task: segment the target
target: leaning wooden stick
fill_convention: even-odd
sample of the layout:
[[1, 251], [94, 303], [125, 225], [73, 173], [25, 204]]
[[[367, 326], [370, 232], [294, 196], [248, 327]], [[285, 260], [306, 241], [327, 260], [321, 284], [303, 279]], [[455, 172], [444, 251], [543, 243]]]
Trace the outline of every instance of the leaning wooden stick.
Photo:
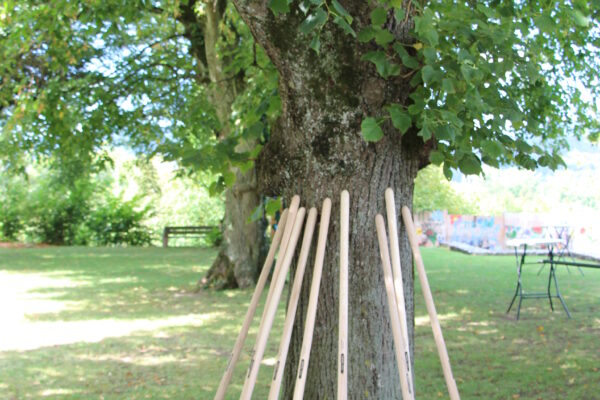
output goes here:
[[450, 363], [434, 303], [431, 291], [426, 274], [418, 243], [416, 232], [410, 211], [407, 206], [402, 206], [402, 215], [408, 236], [419, 277], [426, 305], [430, 318], [435, 341], [442, 366], [444, 375], [451, 400], [459, 400], [460, 396], [453, 376]]
[[[271, 282], [276, 282], [278, 276], [281, 269], [287, 248], [290, 239], [300, 203], [300, 197], [296, 195], [292, 197], [288, 213], [288, 219], [289, 223], [285, 226], [281, 243], [279, 254], [273, 272], [271, 279]], [[261, 318], [261, 324], [264, 319], [267, 309], [266, 305], [270, 302], [275, 288], [273, 284], [271, 284], [268, 291], [264, 309]]]
[[396, 358], [398, 366], [403, 399], [408, 400], [414, 399], [414, 395], [409, 383], [408, 375], [409, 373], [407, 355], [408, 357], [407, 346], [402, 331], [399, 315], [397, 311], [398, 306], [396, 302], [396, 298], [388, 248], [388, 242], [385, 230], [385, 221], [379, 213], [376, 217], [376, 227], [384, 276], [384, 279], [388, 302], [388, 306], [390, 314], [390, 322], [392, 329]]
[[349, 242], [349, 192], [345, 190], [341, 192], [340, 213], [340, 258], [339, 307], [338, 340], [338, 375], [337, 400], [347, 400], [347, 393], [348, 353], [348, 284]]
[[275, 253], [281, 241], [282, 235], [287, 222], [288, 212], [286, 208], [282, 213], [279, 222], [279, 226], [273, 238], [267, 257], [265, 261], [244, 320], [239, 334], [236, 341], [230, 358], [224, 374], [222, 378], [214, 399], [219, 400], [224, 399], [225, 394], [232, 377], [233, 372], [240, 355], [252, 321], [274, 260]]
[[395, 293], [397, 308], [405, 346], [403, 350], [406, 356], [408, 382], [409, 392], [414, 393], [412, 365], [409, 346], [410, 341], [408, 333], [406, 311], [403, 286], [403, 279], [400, 260], [400, 254], [398, 238], [397, 219], [395, 204], [394, 193], [392, 189], [388, 188], [385, 192], [385, 199], [387, 215], [388, 229], [390, 240], [391, 263]]
[[285, 283], [285, 279], [294, 255], [296, 246], [303, 224], [305, 213], [305, 208], [300, 208], [297, 213], [295, 219], [292, 233], [286, 249], [284, 259], [280, 271], [272, 285], [273, 289], [272, 296], [265, 305], [265, 311], [258, 332], [255, 347], [240, 399], [247, 400], [251, 398], [266, 345], [283, 289]]
[[278, 399], [285, 365], [294, 321], [305, 269], [308, 258], [318, 211], [313, 207], [309, 212], [305, 227], [303, 239], [298, 262], [288, 303], [287, 313], [285, 318], [283, 332], [277, 359], [275, 365], [273, 378], [269, 394], [269, 400], [274, 400]]
[[306, 380], [306, 372], [308, 368], [317, 308], [318, 299], [324, 258], [331, 210], [331, 200], [327, 197], [323, 203], [321, 214], [317, 247], [308, 304], [303, 336], [296, 382], [293, 399], [298, 400], [303, 399]]

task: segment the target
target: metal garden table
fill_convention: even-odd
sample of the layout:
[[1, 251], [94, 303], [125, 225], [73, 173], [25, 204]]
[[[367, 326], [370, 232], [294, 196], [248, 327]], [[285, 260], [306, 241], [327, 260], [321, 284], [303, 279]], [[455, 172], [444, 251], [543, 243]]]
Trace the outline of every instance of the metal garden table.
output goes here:
[[[533, 238], [529, 239], [515, 239], [507, 241], [507, 246], [514, 247], [518, 277], [516, 291], [506, 312], [509, 313], [517, 297], [519, 297], [517, 309], [517, 320], [519, 319], [522, 300], [530, 298], [548, 298], [552, 312], [554, 309], [552, 298], [554, 297], [559, 299], [566, 313], [568, 318], [572, 318], [563, 298], [560, 293], [555, 271], [555, 263], [551, 261], [554, 259], [553, 251], [555, 246], [564, 242], [560, 239], [554, 238]], [[528, 248], [545, 246], [548, 251], [549, 262], [550, 268], [547, 288], [547, 292], [524, 292], [522, 281], [522, 268], [525, 263]], [[551, 293], [552, 282], [554, 282], [555, 290], [555, 294]], [[519, 254], [519, 248], [524, 248], [520, 256]]]

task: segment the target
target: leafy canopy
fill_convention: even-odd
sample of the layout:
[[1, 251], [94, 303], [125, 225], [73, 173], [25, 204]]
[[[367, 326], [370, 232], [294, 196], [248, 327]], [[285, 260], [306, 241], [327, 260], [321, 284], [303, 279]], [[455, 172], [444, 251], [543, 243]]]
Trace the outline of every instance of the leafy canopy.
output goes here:
[[[18, 166], [17, 155], [23, 151], [39, 155], [52, 155], [63, 170], [81, 171], [96, 163], [103, 164], [110, 156], [98, 157], [107, 144], [126, 144], [146, 155], [160, 153], [168, 160], [175, 160], [191, 171], [209, 170], [223, 175], [212, 187], [217, 192], [234, 180], [231, 165], [249, 168], [260, 147], [268, 137], [269, 123], [280, 111], [279, 99], [276, 95], [277, 75], [263, 51], [255, 46], [249, 31], [232, 7], [226, 8], [220, 26], [217, 55], [227, 66], [225, 79], [242, 81], [228, 121], [219, 120], [211, 94], [214, 84], [210, 81], [202, 30], [205, 19], [204, 3], [191, 1], [134, 1], [108, 0], [83, 2], [67, 0], [47, 2], [9, 0], [0, 3], [0, 157]], [[218, 136], [225, 124], [230, 124], [232, 132], [224, 138]], [[240, 147], [240, 143], [258, 140], [258, 146]]]
[[[598, 118], [600, 87], [597, 75], [600, 65], [600, 5], [598, 1], [463, 1], [441, 0], [409, 2], [394, 0], [379, 0], [370, 14], [370, 24], [366, 26], [353, 25], [353, 18], [337, 1], [303, 0], [299, 8], [307, 15], [299, 30], [312, 36], [313, 49], [319, 51], [319, 32], [329, 20], [372, 50], [364, 53], [363, 60], [372, 64], [383, 78], [400, 76], [410, 80], [412, 90], [408, 104], [390, 104], [378, 115], [365, 117], [360, 128], [366, 141], [377, 141], [383, 137], [381, 123], [388, 118], [402, 135], [412, 128], [426, 141], [434, 141], [434, 149], [430, 154], [430, 162], [443, 166], [444, 174], [450, 179], [454, 168], [471, 175], [481, 173], [482, 163], [497, 167], [501, 164], [515, 164], [529, 170], [540, 166], [554, 169], [564, 164], [559, 152], [567, 146], [566, 135], [597, 140], [599, 132]], [[398, 40], [393, 28], [406, 25], [411, 27], [412, 40], [407, 43]], [[271, 1], [270, 6], [275, 14], [289, 11], [288, 1]]]

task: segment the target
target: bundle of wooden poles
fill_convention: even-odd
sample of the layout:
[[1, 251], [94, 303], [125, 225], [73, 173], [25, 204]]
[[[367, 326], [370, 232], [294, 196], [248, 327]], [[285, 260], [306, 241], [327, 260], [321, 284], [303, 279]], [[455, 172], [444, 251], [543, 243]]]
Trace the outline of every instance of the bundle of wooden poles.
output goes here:
[[[238, 361], [252, 321], [275, 258], [275, 253], [279, 250], [248, 370], [240, 399], [249, 400], [252, 395], [265, 349], [285, 283], [296, 249], [307, 211], [300, 204], [300, 196], [293, 196], [290, 207], [282, 212], [279, 223], [248, 309], [224, 374], [215, 396], [215, 400], [223, 400], [232, 377], [235, 366]], [[385, 199], [390, 240], [389, 246], [383, 215], [377, 214], [375, 222], [378, 237], [396, 356], [403, 399], [415, 399], [406, 315], [398, 238], [397, 220], [393, 190], [388, 188], [385, 193]], [[338, 370], [337, 395], [338, 400], [345, 400], [348, 396], [347, 382], [348, 360], [348, 279], [349, 251], [349, 210], [350, 200], [348, 191], [342, 191], [341, 196], [340, 211], [340, 238]], [[320, 285], [331, 211], [331, 200], [327, 197], [323, 202], [308, 306], [293, 399], [303, 399], [306, 373], [308, 368]], [[318, 213], [316, 208], [311, 208], [308, 213], [295, 274], [290, 292], [283, 330], [268, 399], [278, 399], [304, 273], [309, 254]], [[441, 329], [419, 249], [416, 233], [410, 210], [404, 205], [402, 214], [431, 322], [434, 336], [451, 400], [459, 399], [458, 391], [454, 380]]]

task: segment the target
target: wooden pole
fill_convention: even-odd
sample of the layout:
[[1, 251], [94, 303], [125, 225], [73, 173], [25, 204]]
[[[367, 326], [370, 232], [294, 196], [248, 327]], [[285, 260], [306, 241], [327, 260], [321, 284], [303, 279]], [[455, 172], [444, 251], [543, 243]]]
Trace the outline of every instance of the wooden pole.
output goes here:
[[283, 377], [283, 373], [287, 357], [290, 340], [298, 302], [306, 265], [308, 258], [317, 216], [317, 211], [314, 207], [310, 209], [305, 227], [303, 239], [298, 262], [288, 303], [287, 313], [285, 318], [283, 332], [277, 359], [275, 365], [273, 378], [270, 389], [268, 400], [278, 400], [280, 389]]
[[314, 266], [304, 330], [298, 368], [296, 386], [295, 384], [293, 399], [298, 400], [303, 399], [304, 391], [306, 380], [306, 372], [308, 368], [316, 315], [319, 291], [320, 287], [324, 257], [328, 232], [331, 209], [331, 200], [327, 197], [323, 203], [321, 214], [317, 247]]
[[288, 210], [286, 209], [282, 212], [278, 228], [275, 234], [261, 272], [248, 309], [228, 363], [226, 369], [214, 398], [216, 400], [223, 400], [228, 386], [230, 382], [236, 365], [240, 355], [259, 301], [265, 285], [274, 260], [276, 250], [279, 246], [287, 222]]
[[407, 206], [402, 206], [402, 215], [408, 236], [419, 277], [426, 305], [430, 318], [435, 341], [442, 366], [444, 375], [451, 400], [459, 400], [460, 396], [453, 376], [449, 359], [440, 324], [438, 318], [425, 270], [418, 243], [416, 232], [410, 211]]
[[239, 400], [249, 400], [252, 395], [265, 349], [268, 338], [277, 309], [282, 291], [285, 283], [285, 279], [294, 255], [296, 246], [304, 220], [305, 212], [305, 208], [300, 208], [297, 212], [290, 240], [287, 246], [283, 262], [280, 270], [275, 280], [271, 285], [273, 289], [271, 298], [267, 301], [263, 315], [263, 319], [260, 324], [255, 347], [242, 392]]
[[338, 349], [338, 371], [337, 400], [347, 400], [348, 368], [348, 279], [349, 249], [349, 192], [345, 190], [341, 192], [340, 213], [340, 266], [339, 299]]
[[300, 197], [296, 195], [292, 197], [288, 213], [288, 222], [284, 229], [279, 254], [273, 272], [271, 279], [271, 283], [261, 318], [261, 325], [268, 307], [266, 307], [273, 295], [274, 288], [273, 282], [276, 282], [278, 276], [282, 267], [289, 242], [292, 233], [296, 218], [300, 202]]
[[408, 332], [406, 310], [403, 286], [403, 279], [400, 258], [400, 252], [398, 239], [397, 218], [395, 204], [394, 193], [392, 189], [388, 188], [385, 192], [385, 199], [387, 215], [388, 229], [390, 240], [391, 265], [393, 277], [394, 289], [401, 330], [404, 340], [404, 346], [403, 351], [406, 355], [407, 371], [409, 390], [414, 396], [414, 387], [413, 380], [412, 363], [410, 351], [410, 339]]
[[396, 359], [398, 366], [400, 380], [403, 400], [410, 400], [414, 399], [414, 395], [409, 383], [408, 374], [409, 374], [407, 354], [408, 356], [407, 347], [403, 335], [398, 312], [397, 313], [398, 306], [396, 302], [396, 298], [388, 248], [388, 242], [385, 230], [385, 221], [379, 213], [376, 217], [376, 227], [378, 238], [386, 291], [390, 316], [390, 322], [394, 339]]

